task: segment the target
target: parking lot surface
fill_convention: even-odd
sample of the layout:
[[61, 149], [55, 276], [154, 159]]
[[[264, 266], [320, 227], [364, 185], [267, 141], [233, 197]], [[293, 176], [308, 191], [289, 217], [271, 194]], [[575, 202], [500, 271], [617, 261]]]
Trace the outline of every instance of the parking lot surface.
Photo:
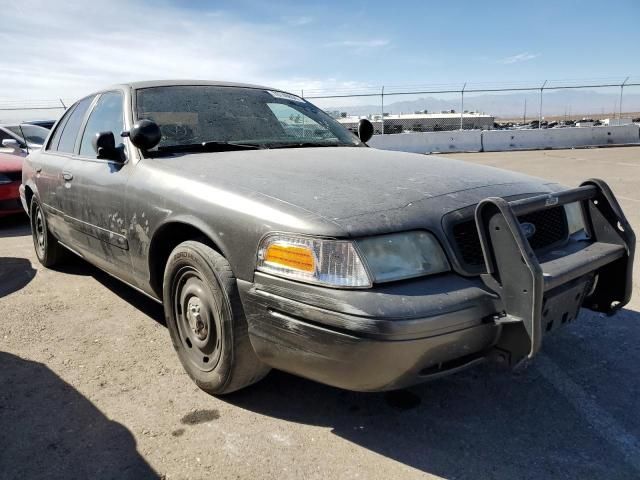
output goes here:
[[[640, 477], [640, 353], [639, 273], [635, 271], [634, 301], [613, 319], [586, 312], [578, 320], [545, 341], [542, 352], [533, 362], [512, 373], [485, 366], [399, 392], [375, 394], [350, 393], [275, 371], [251, 388], [218, 399], [202, 392], [188, 379], [172, 349], [160, 306], [77, 258], [58, 270], [44, 270], [36, 260], [26, 219], [0, 219], [0, 478], [296, 478], [439, 478], [456, 479], [501, 478], [626, 479]], [[450, 157], [528, 173], [573, 186], [590, 177], [608, 180], [636, 231], [640, 233], [640, 146], [602, 149], [459, 154]]]

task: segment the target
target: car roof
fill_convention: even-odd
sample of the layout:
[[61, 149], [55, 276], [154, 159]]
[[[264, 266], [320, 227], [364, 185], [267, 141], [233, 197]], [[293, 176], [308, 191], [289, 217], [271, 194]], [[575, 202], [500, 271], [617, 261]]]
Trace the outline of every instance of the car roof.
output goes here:
[[111, 88], [117, 87], [122, 88], [140, 89], [167, 86], [215, 86], [234, 87], [253, 88], [258, 89], [281, 90], [279, 89], [259, 85], [225, 81], [218, 81], [196, 80], [183, 79], [181, 80], [154, 80], [131, 82], [115, 85]]

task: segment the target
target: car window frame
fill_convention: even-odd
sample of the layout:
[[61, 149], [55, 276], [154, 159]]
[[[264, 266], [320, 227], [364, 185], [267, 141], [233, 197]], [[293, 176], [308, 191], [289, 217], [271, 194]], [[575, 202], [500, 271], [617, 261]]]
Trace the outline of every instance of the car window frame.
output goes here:
[[[52, 150], [52, 143], [54, 138], [58, 131], [63, 131], [64, 127], [65, 127], [68, 120], [72, 113], [78, 105], [79, 101], [72, 105], [65, 111], [61, 117], [51, 129], [51, 133], [45, 144], [43, 149], [45, 152], [50, 151], [54, 152], [58, 150]], [[59, 137], [58, 142], [59, 144]]]
[[[79, 129], [74, 140], [73, 152], [64, 152], [57, 150], [51, 150], [47, 149], [46, 151], [56, 155], [71, 157], [77, 156], [79, 145], [78, 139], [80, 135], [80, 130], [83, 130], [85, 124], [89, 114], [93, 107], [99, 95], [98, 93], [93, 93], [95, 94], [88, 95], [78, 100], [72, 107], [74, 112], [80, 103], [89, 98], [93, 97], [87, 108], [81, 121]], [[58, 142], [58, 146], [69, 120], [73, 112], [67, 116], [64, 124], [62, 133]], [[52, 132], [51, 139], [52, 139], [56, 132]]]
[[123, 131], [127, 129], [126, 116], [126, 91], [117, 88], [98, 92], [88, 108], [87, 114], [83, 120], [80, 129], [82, 133], [79, 132], [74, 150], [74, 157], [80, 160], [104, 163], [113, 163], [121, 166], [125, 165], [129, 162], [130, 156], [127, 139], [121, 136], [121, 142], [125, 147], [125, 156], [126, 158], [124, 162], [119, 162], [108, 159], [100, 159], [92, 157], [80, 155], [80, 150], [83, 137], [91, 115], [95, 109], [100, 98], [104, 95], [110, 93], [117, 93], [121, 95], [122, 109], [122, 119]]

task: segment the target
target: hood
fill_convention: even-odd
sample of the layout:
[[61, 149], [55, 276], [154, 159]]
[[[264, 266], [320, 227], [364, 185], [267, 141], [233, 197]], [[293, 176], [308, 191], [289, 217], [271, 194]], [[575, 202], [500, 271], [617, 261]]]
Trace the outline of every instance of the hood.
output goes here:
[[549, 191], [548, 183], [543, 180], [507, 171], [460, 161], [449, 156], [427, 155], [353, 147], [322, 147], [312, 148], [257, 150], [192, 154], [152, 159], [193, 178], [226, 189], [261, 195], [314, 213], [352, 230], [375, 217], [380, 221], [380, 212], [403, 212], [403, 217], [419, 210], [423, 216], [427, 203], [430, 211], [439, 210], [438, 222], [444, 212], [475, 203], [486, 196], [501, 196]]
[[0, 153], [0, 173], [11, 172], [20, 172], [22, 169], [23, 157], [17, 155], [2, 153]]

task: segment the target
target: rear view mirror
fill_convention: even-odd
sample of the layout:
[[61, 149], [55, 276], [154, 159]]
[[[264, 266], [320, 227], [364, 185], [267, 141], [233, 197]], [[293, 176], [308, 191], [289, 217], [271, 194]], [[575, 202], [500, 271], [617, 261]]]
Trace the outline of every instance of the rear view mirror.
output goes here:
[[372, 138], [374, 131], [374, 127], [372, 123], [367, 119], [360, 119], [358, 126], [358, 136], [362, 142], [366, 143]]
[[116, 147], [115, 142], [115, 137], [111, 131], [97, 132], [92, 140], [92, 145], [97, 155], [97, 158], [122, 162], [124, 161], [123, 153], [121, 148]]
[[159, 126], [151, 120], [143, 119], [135, 123], [129, 132], [123, 132], [123, 136], [129, 136], [130, 140], [133, 144], [133, 145], [142, 150], [148, 150], [156, 146], [161, 141], [161, 132]]
[[10, 148], [14, 150], [15, 151], [20, 151], [23, 146], [21, 143], [14, 139], [3, 139], [2, 142], [2, 146], [6, 148]]

